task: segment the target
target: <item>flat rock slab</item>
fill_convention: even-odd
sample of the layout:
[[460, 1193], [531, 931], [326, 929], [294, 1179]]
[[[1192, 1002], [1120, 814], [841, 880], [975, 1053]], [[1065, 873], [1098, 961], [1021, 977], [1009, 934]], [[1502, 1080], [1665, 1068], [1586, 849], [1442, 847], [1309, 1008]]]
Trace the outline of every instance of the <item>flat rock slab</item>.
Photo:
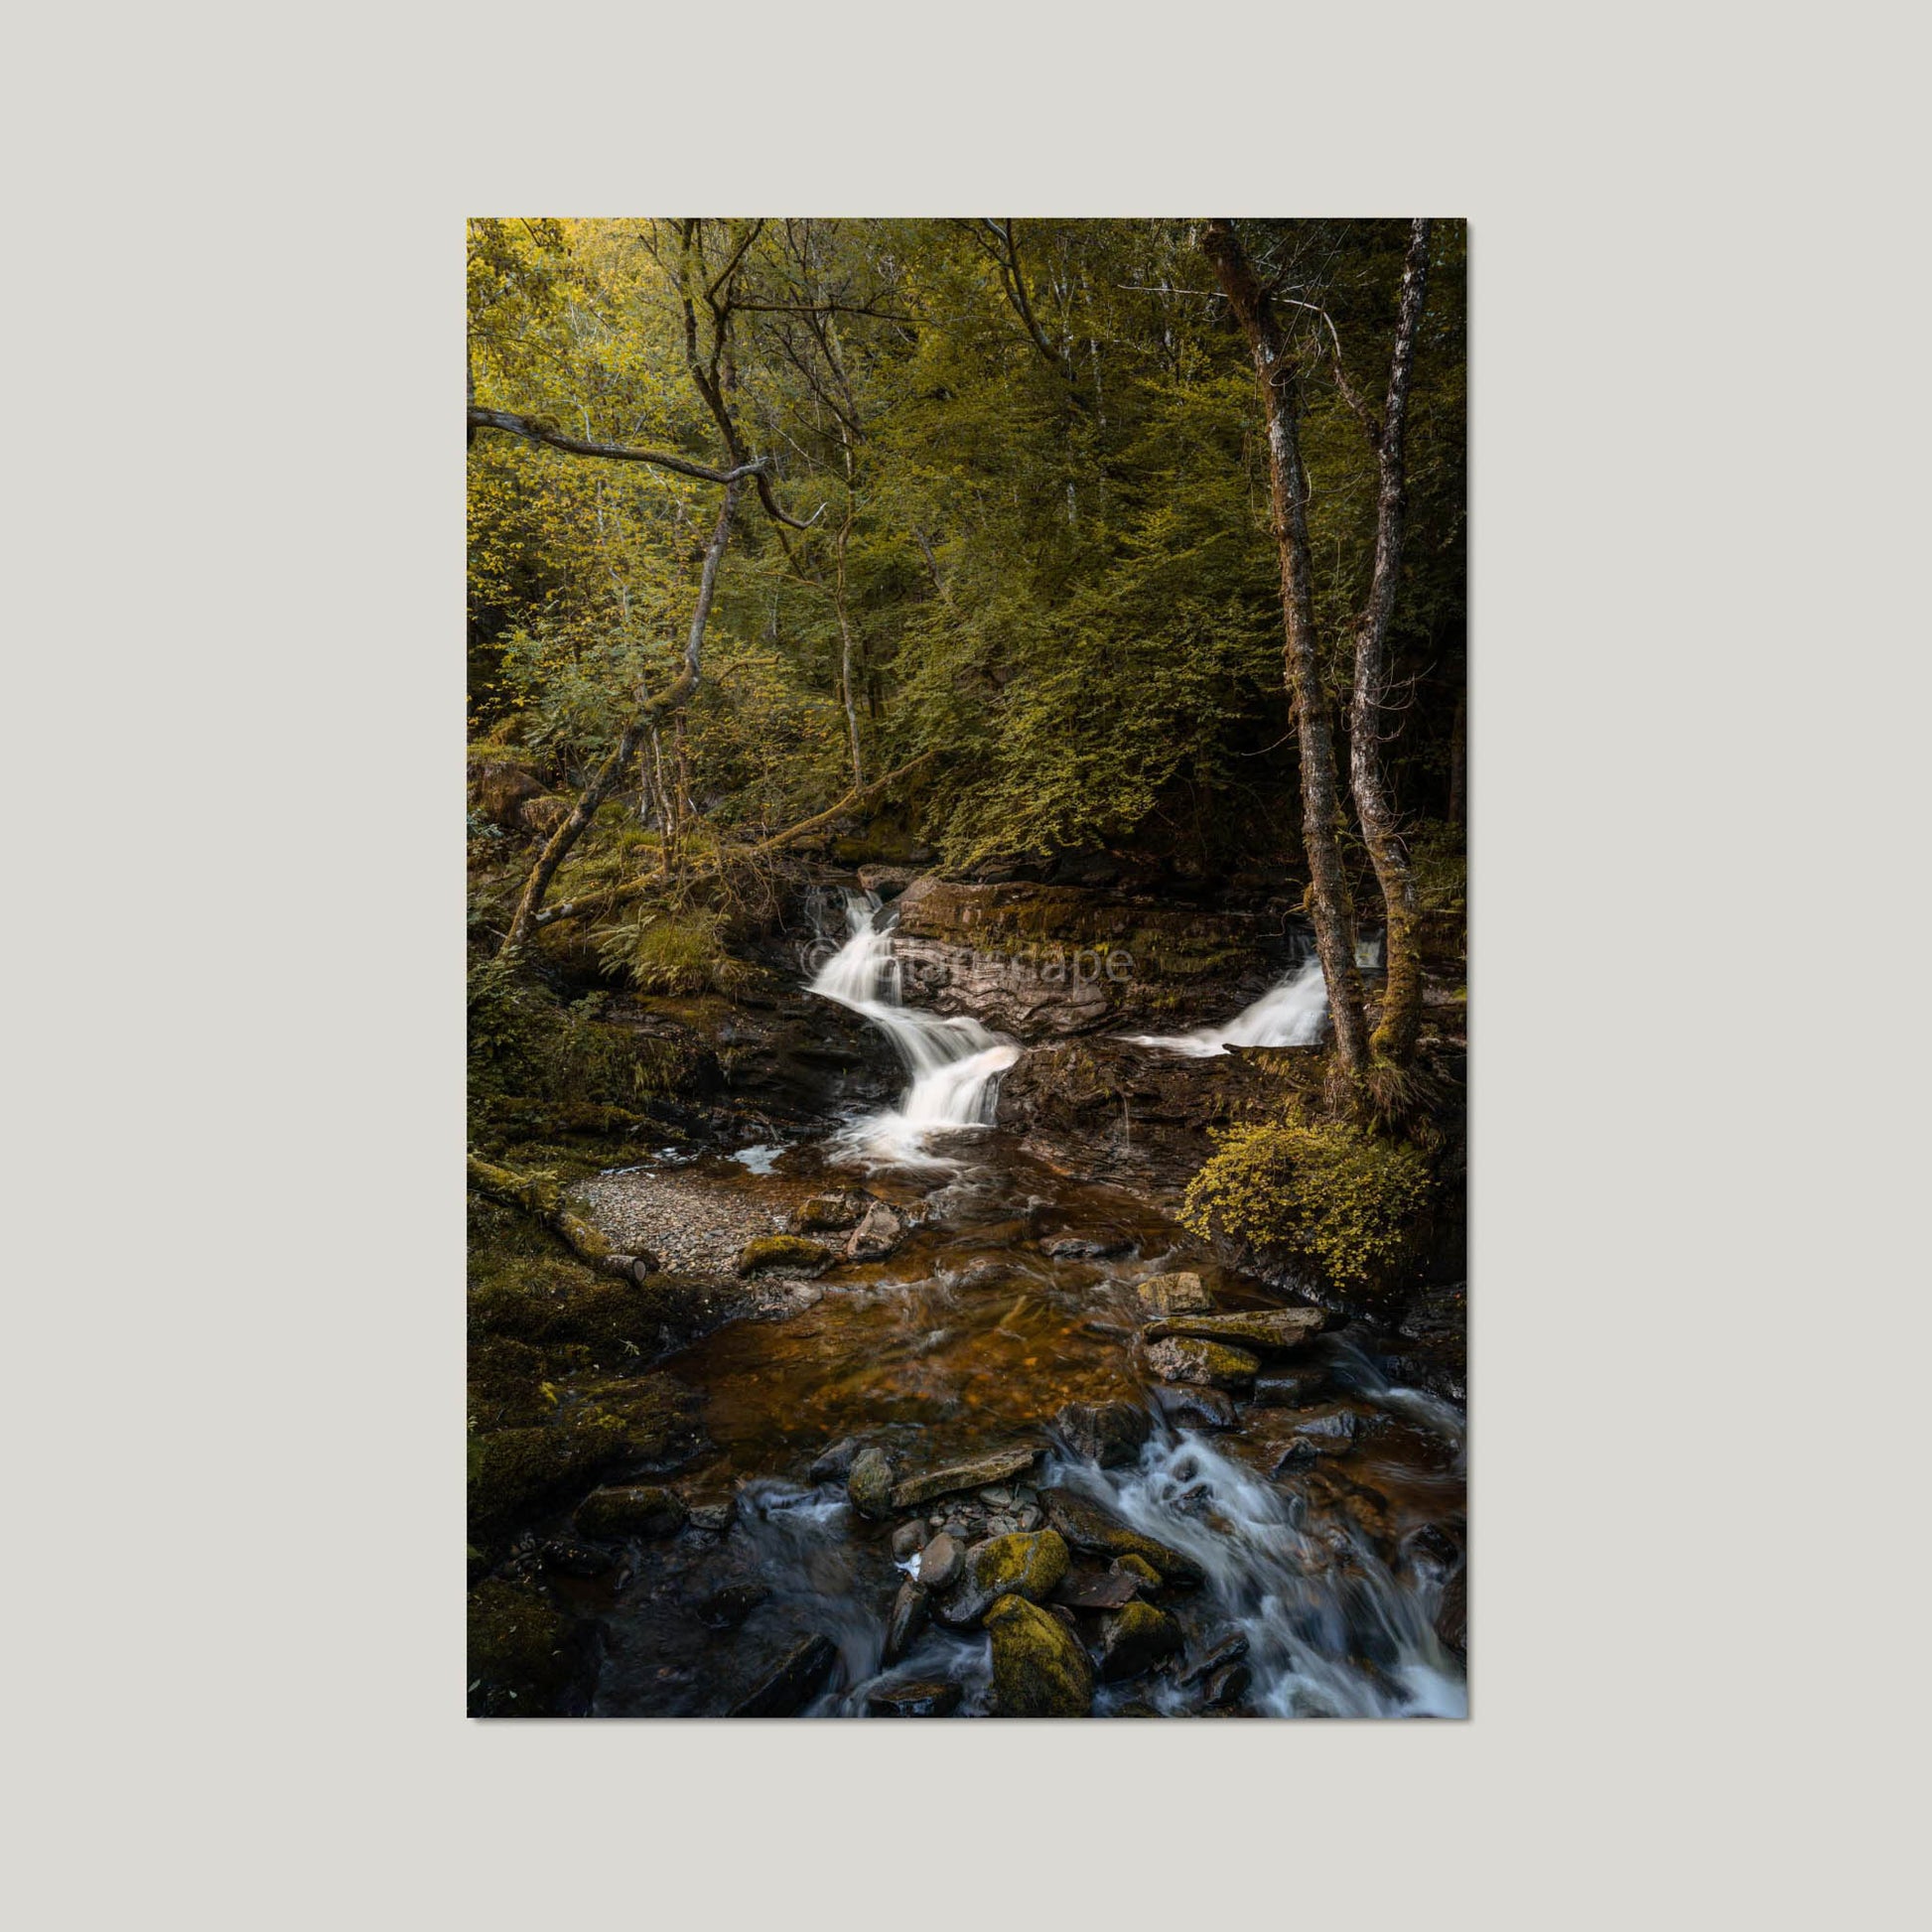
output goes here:
[[1260, 1367], [1260, 1358], [1247, 1350], [1203, 1338], [1185, 1337], [1154, 1340], [1147, 1349], [1148, 1363], [1162, 1380], [1223, 1390], [1242, 1390], [1252, 1383]]
[[1079, 1611], [1109, 1611], [1123, 1608], [1141, 1594], [1141, 1581], [1129, 1573], [1118, 1571], [1084, 1573], [1068, 1576], [1053, 1591], [1049, 1600]]
[[1154, 1567], [1168, 1584], [1199, 1585], [1203, 1580], [1202, 1568], [1192, 1559], [1152, 1537], [1135, 1530], [1091, 1497], [1063, 1488], [1043, 1488], [1038, 1495], [1049, 1521], [1069, 1547], [1089, 1555], [1138, 1556]]
[[1187, 1313], [1166, 1316], [1147, 1324], [1142, 1331], [1145, 1340], [1155, 1342], [1170, 1338], [1187, 1338], [1234, 1344], [1265, 1351], [1285, 1352], [1302, 1347], [1322, 1330], [1327, 1316], [1318, 1309], [1282, 1309], [1258, 1311], [1216, 1314]]
[[891, 1505], [894, 1510], [907, 1509], [937, 1497], [972, 1490], [1011, 1479], [1032, 1468], [1040, 1451], [1035, 1448], [1002, 1451], [905, 1479], [897, 1484], [892, 1492]]
[[838, 1658], [837, 1648], [828, 1637], [817, 1633], [797, 1643], [753, 1691], [730, 1709], [729, 1717], [782, 1717], [795, 1715], [817, 1690]]
[[962, 1691], [958, 1684], [933, 1680], [919, 1680], [876, 1689], [867, 1695], [868, 1715], [885, 1718], [938, 1718], [950, 1715], [961, 1703]]
[[1166, 1316], [1209, 1312], [1213, 1307], [1212, 1300], [1196, 1272], [1175, 1272], [1151, 1277], [1137, 1284], [1136, 1293], [1144, 1305], [1157, 1315]]

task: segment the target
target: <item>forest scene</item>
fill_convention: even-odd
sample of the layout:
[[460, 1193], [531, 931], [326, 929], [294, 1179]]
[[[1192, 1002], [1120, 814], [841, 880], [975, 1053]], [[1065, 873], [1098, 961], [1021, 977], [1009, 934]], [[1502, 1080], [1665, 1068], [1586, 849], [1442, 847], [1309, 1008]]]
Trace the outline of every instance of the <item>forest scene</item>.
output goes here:
[[1453, 219], [498, 218], [467, 225], [468, 1694], [472, 1717], [1460, 1718], [1466, 1716], [1465, 227]]

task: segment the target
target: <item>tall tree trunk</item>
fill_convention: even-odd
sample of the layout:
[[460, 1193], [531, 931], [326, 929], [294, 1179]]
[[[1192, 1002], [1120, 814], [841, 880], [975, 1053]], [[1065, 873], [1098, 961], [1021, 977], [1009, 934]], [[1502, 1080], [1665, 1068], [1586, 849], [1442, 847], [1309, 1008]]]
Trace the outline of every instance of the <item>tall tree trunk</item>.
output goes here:
[[1404, 450], [1407, 403], [1426, 289], [1430, 222], [1419, 218], [1411, 226], [1385, 409], [1375, 440], [1379, 472], [1376, 543], [1370, 593], [1356, 628], [1350, 735], [1351, 787], [1386, 910], [1386, 979], [1381, 1015], [1370, 1044], [1375, 1052], [1400, 1065], [1412, 1055], [1420, 1027], [1422, 992], [1419, 904], [1414, 881], [1387, 784], [1381, 747], [1389, 674], [1388, 638], [1399, 579], [1406, 507]]
[[1269, 297], [1259, 284], [1229, 220], [1208, 220], [1202, 242], [1249, 344], [1267, 420], [1272, 521], [1279, 551], [1286, 635], [1285, 680], [1293, 702], [1299, 741], [1304, 836], [1311, 876], [1311, 906], [1338, 1058], [1351, 1076], [1367, 1069], [1368, 1046], [1350, 901], [1339, 849], [1340, 808], [1332, 734], [1319, 680], [1306, 512], [1306, 490], [1296, 423], [1295, 369]]
[[705, 557], [682, 669], [670, 689], [643, 704], [638, 719], [625, 730], [618, 746], [593, 778], [567, 818], [546, 843], [526, 881], [499, 956], [506, 957], [526, 944], [552, 878], [613, 788], [649, 729], [668, 714], [681, 726], [685, 706], [700, 680], [702, 644], [715, 594], [720, 566], [730, 535], [742, 481], [736, 480], [726, 485], [724, 500]]

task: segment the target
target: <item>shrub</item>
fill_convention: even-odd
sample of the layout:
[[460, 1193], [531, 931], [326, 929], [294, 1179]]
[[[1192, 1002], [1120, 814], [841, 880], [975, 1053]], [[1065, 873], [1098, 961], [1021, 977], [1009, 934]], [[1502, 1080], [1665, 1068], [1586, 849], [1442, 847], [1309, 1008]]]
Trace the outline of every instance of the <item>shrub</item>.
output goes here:
[[625, 970], [638, 990], [664, 995], [693, 996], [711, 991], [728, 997], [742, 989], [752, 976], [751, 969], [727, 950], [716, 914], [689, 911], [681, 915], [654, 913], [609, 928], [599, 935], [599, 957], [606, 970]]
[[1345, 1123], [1309, 1123], [1294, 1119], [1233, 1129], [1218, 1135], [1219, 1149], [1190, 1182], [1179, 1218], [1203, 1238], [1225, 1238], [1259, 1249], [1285, 1250], [1316, 1265], [1335, 1286], [1361, 1286], [1385, 1275], [1407, 1256], [1434, 1189], [1428, 1159], [1412, 1145], [1372, 1137]]

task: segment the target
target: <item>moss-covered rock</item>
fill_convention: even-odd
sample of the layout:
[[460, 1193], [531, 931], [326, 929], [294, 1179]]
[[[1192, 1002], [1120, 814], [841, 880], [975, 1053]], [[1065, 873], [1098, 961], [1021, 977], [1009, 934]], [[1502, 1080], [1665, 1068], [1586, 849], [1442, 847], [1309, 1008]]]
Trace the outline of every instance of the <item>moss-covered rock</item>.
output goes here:
[[1099, 1676], [1103, 1682], [1122, 1682], [1143, 1674], [1163, 1658], [1175, 1654], [1184, 1646], [1181, 1631], [1173, 1618], [1145, 1601], [1135, 1601], [1103, 1618], [1099, 1647]]
[[1094, 1676], [1088, 1657], [1070, 1630], [1054, 1615], [1016, 1593], [999, 1597], [984, 1615], [992, 1640], [993, 1714], [1005, 1718], [1078, 1718], [1091, 1714]]
[[848, 1496], [854, 1508], [862, 1515], [877, 1520], [894, 1513], [894, 1466], [886, 1452], [877, 1447], [870, 1447], [861, 1450], [852, 1463], [847, 1481]]
[[794, 1207], [788, 1218], [788, 1226], [792, 1233], [807, 1236], [823, 1232], [848, 1230], [856, 1226], [872, 1203], [872, 1196], [862, 1189], [854, 1188], [809, 1196]]
[[705, 1440], [700, 1417], [703, 1397], [664, 1373], [638, 1377], [584, 1384], [578, 1395], [582, 1416], [616, 1424], [620, 1431], [626, 1461], [668, 1470], [689, 1458]]
[[977, 1600], [978, 1613], [1003, 1594], [1018, 1594], [1035, 1602], [1043, 1601], [1068, 1574], [1071, 1559], [1064, 1540], [1051, 1530], [1006, 1534], [989, 1539], [968, 1551], [965, 1577], [958, 1591]]
[[1118, 1557], [1138, 1556], [1152, 1566], [1166, 1582], [1194, 1586], [1204, 1581], [1201, 1566], [1181, 1552], [1132, 1528], [1091, 1497], [1063, 1487], [1050, 1487], [1039, 1490], [1039, 1501], [1049, 1521], [1071, 1548], [1088, 1554]]
[[1321, 1309], [1284, 1309], [1210, 1315], [1184, 1314], [1159, 1319], [1142, 1330], [1150, 1342], [1176, 1336], [1233, 1344], [1243, 1349], [1285, 1353], [1304, 1347], [1323, 1329], [1327, 1318]]
[[1211, 1341], [1194, 1339], [1166, 1339], [1153, 1342], [1146, 1351], [1151, 1368], [1165, 1380], [1226, 1390], [1238, 1390], [1252, 1383], [1260, 1367], [1260, 1358], [1246, 1350]]
[[1131, 1579], [1144, 1589], [1158, 1589], [1164, 1587], [1164, 1580], [1159, 1570], [1142, 1555], [1130, 1552], [1116, 1559], [1112, 1569]]
[[622, 1457], [626, 1451], [622, 1427], [614, 1418], [590, 1416], [565, 1424], [507, 1429], [472, 1437], [469, 1448], [469, 1512], [472, 1541], [482, 1542], [499, 1536]]
[[1206, 1312], [1213, 1308], [1212, 1299], [1196, 1272], [1175, 1272], [1151, 1277], [1136, 1285], [1137, 1295], [1147, 1309], [1159, 1316]]
[[471, 1590], [467, 1612], [471, 1715], [540, 1717], [553, 1714], [557, 1700], [574, 1675], [575, 1657], [568, 1621], [528, 1586], [487, 1578]]
[[747, 1276], [774, 1269], [814, 1273], [821, 1271], [832, 1259], [831, 1250], [817, 1240], [795, 1235], [771, 1235], [750, 1241], [740, 1254], [737, 1264], [739, 1273]]
[[656, 1485], [618, 1485], [597, 1489], [578, 1506], [575, 1519], [580, 1534], [608, 1541], [669, 1536], [683, 1527], [688, 1519], [688, 1508], [675, 1491]]

